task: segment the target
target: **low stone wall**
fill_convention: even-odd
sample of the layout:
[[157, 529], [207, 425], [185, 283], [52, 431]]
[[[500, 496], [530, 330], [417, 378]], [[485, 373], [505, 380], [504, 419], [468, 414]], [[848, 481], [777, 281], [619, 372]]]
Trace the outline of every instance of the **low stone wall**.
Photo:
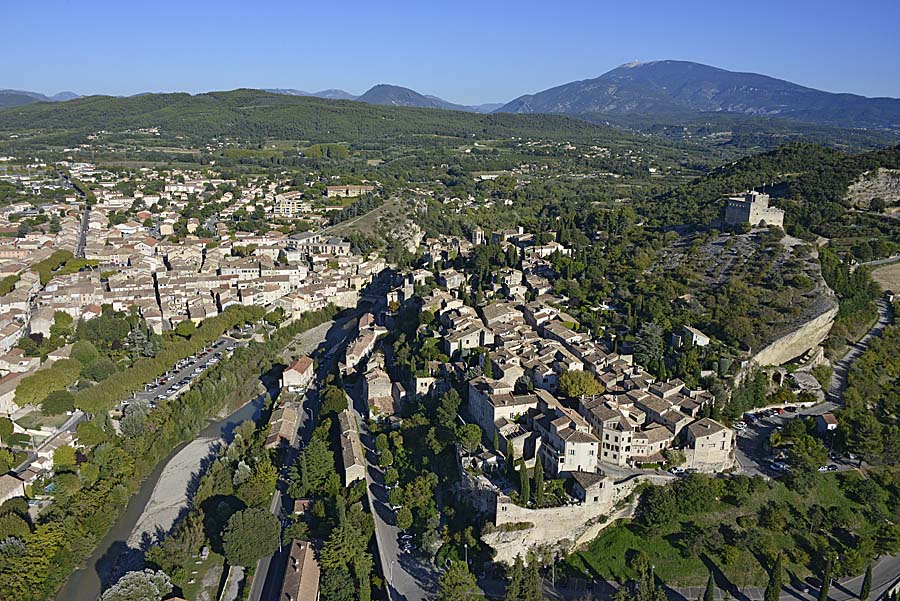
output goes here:
[[735, 457], [733, 451], [719, 461], [708, 461], [708, 453], [697, 453], [694, 449], [686, 448], [681, 450], [685, 455], [686, 460], [683, 467], [695, 469], [703, 473], [716, 473], [723, 472], [735, 466]]
[[498, 518], [502, 516], [495, 531], [484, 534], [481, 539], [496, 551], [494, 560], [512, 564], [517, 555], [524, 555], [532, 547], [548, 547], [568, 552], [583, 535], [606, 521], [606, 514], [613, 509], [611, 505], [598, 503], [539, 509], [527, 509], [509, 503], [504, 505], [507, 510], [498, 512]]
[[596, 537], [600, 531], [615, 520], [633, 514], [633, 506], [625, 513], [615, 510], [616, 505], [630, 494], [639, 482], [652, 478], [638, 475], [626, 480], [614, 483], [612, 492], [604, 502], [578, 504], [552, 508], [530, 509], [513, 504], [506, 497], [498, 496], [494, 519], [495, 530], [482, 535], [482, 541], [495, 549], [495, 560], [506, 563], [513, 563], [517, 555], [523, 555], [535, 547], [568, 552]]

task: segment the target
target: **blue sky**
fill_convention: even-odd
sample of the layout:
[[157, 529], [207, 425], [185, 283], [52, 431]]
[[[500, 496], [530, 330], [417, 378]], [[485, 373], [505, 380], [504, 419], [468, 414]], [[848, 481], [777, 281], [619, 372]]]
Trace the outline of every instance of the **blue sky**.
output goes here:
[[670, 0], [625, 2], [548, 0], [413, 1], [203, 0], [95, 0], [12, 2], [4, 5], [0, 87], [52, 93], [65, 89], [81, 93], [131, 94], [149, 91], [202, 91], [252, 87], [289, 87], [311, 91], [335, 87], [359, 94], [378, 82], [401, 85], [463, 103], [503, 101], [577, 79], [593, 78], [625, 62], [675, 59], [696, 61], [732, 70], [758, 72], [829, 91], [900, 97], [900, 3], [896, 0], [796, 0], [736, 2], [729, 0]]

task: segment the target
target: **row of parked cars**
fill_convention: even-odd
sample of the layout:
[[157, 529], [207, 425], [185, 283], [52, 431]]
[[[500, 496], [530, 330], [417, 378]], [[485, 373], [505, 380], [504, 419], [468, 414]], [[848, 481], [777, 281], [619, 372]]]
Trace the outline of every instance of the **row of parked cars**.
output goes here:
[[[176, 391], [188, 385], [210, 365], [218, 363], [222, 357], [222, 350], [217, 350], [225, 344], [222, 339], [210, 346], [202, 349], [192, 356], [179, 361], [174, 368], [159, 378], [145, 385], [145, 392], [150, 392], [160, 387], [164, 387], [163, 391], [155, 397], [155, 400], [165, 400], [174, 395]], [[174, 380], [178, 373], [191, 365], [195, 366], [193, 372], [178, 380]], [[202, 359], [211, 353], [214, 353], [205, 367], [198, 364]]]

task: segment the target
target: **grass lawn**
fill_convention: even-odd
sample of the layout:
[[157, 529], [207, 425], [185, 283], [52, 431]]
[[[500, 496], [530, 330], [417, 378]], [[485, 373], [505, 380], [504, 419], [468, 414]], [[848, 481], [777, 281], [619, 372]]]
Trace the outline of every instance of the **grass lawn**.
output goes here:
[[45, 416], [38, 409], [28, 414], [17, 420], [17, 423], [24, 428], [29, 429], [38, 429], [45, 426], [56, 428], [65, 423], [69, 416], [65, 414], [53, 416]]
[[[184, 598], [190, 601], [211, 601], [217, 599], [218, 588], [224, 572], [224, 557], [210, 551], [209, 557], [203, 562], [197, 557], [194, 563], [189, 564], [185, 582], [181, 586]], [[193, 574], [194, 570], [198, 573]]]
[[[567, 559], [567, 563], [574, 573], [622, 583], [638, 576], [630, 566], [633, 556], [639, 552], [645, 555], [655, 567], [656, 574], [670, 586], [703, 586], [711, 569], [717, 574], [717, 580], [725, 579], [739, 587], [766, 585], [768, 562], [761, 553], [766, 548], [771, 554], [781, 550], [786, 553], [786, 569], [793, 575], [802, 578], [810, 574], [808, 564], [815, 552], [809, 548], [806, 527], [796, 528], [792, 520], [803, 521], [813, 505], [839, 510], [848, 515], [859, 515], [863, 507], [845, 496], [841, 489], [840, 479], [848, 475], [824, 474], [816, 478], [814, 487], [803, 494], [798, 494], [779, 482], [765, 484], [739, 504], [709, 497], [701, 510], [685, 515], [680, 513], [673, 522], [648, 531], [642, 524], [629, 520], [624, 520], [608, 528], [584, 548]], [[783, 526], [766, 526], [760, 520], [761, 511], [774, 505], [785, 507], [788, 513]]]
[[701, 559], [695, 557], [687, 558], [682, 557], [677, 549], [663, 536], [647, 537], [641, 533], [641, 527], [628, 521], [624, 521], [605, 531], [583, 551], [575, 555], [576, 562], [573, 566], [588, 568], [588, 572], [608, 580], [621, 582], [637, 577], [637, 573], [628, 566], [632, 555], [639, 550], [652, 558], [658, 575], [667, 583], [674, 584], [680, 579], [686, 584], [706, 580], [707, 570]]

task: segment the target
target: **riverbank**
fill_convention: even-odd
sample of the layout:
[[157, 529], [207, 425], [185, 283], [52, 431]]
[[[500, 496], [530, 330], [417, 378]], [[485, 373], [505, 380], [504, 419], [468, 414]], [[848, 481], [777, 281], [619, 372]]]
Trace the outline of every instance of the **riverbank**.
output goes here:
[[[200, 461], [195, 460], [202, 451], [204, 439], [207, 445], [221, 439], [228, 440], [236, 427], [245, 420], [258, 418], [265, 401], [265, 393], [249, 401], [226, 417], [209, 423], [194, 441], [180, 445], [151, 472], [128, 502], [125, 510], [83, 565], [72, 574], [56, 596], [56, 601], [96, 601], [104, 589], [114, 582], [127, 571], [142, 568], [145, 545], [131, 547], [134, 533], [153, 523], [161, 523], [167, 519], [177, 519], [179, 511], [174, 511], [179, 491], [186, 492], [186, 487], [177, 483], [161, 484], [164, 473], [171, 467], [175, 469], [174, 461], [190, 466], [189, 462], [193, 460], [199, 467]], [[153, 508], [149, 506], [156, 493], [158, 501]], [[182, 456], [183, 450], [194, 447]]]
[[132, 549], [146, 549], [147, 545], [157, 540], [161, 534], [169, 532], [188, 505], [193, 486], [204, 471], [209, 461], [215, 457], [225, 441], [221, 438], [204, 438], [196, 439], [181, 449], [165, 466], [139, 519], [127, 541], [128, 547]]

